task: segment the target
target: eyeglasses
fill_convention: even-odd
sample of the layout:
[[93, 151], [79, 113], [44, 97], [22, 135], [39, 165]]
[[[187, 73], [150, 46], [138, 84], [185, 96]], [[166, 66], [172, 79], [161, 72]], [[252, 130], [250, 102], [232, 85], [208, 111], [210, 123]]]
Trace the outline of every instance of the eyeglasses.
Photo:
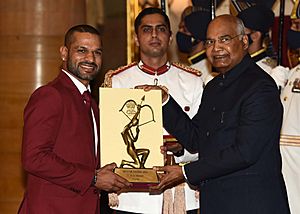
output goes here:
[[205, 40], [205, 44], [204, 42], [206, 48], [213, 46], [216, 42], [217, 41], [219, 42], [217, 43], [224, 44], [228, 44], [235, 38], [241, 35], [242, 35], [244, 34], [239, 34], [237, 35], [232, 37], [229, 35], [220, 36], [217, 40], [213, 39], [209, 39]]

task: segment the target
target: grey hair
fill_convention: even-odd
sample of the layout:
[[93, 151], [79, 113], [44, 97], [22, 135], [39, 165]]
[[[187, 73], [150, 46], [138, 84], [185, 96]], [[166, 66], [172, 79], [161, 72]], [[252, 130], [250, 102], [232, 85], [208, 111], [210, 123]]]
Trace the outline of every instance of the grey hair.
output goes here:
[[245, 35], [245, 27], [243, 21], [241, 19], [236, 17], [237, 23], [237, 33], [243, 35]]

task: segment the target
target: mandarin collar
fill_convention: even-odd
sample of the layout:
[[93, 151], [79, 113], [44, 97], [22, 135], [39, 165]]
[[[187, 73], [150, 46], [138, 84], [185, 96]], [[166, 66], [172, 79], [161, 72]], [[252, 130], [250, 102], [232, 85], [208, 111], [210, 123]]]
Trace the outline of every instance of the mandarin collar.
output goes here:
[[170, 68], [170, 63], [168, 62], [162, 66], [157, 69], [155, 69], [145, 64], [141, 61], [138, 64], [138, 68], [144, 72], [151, 75], [159, 75], [163, 74], [169, 70]]
[[253, 63], [253, 60], [249, 54], [246, 54], [240, 63], [235, 66], [235, 67], [228, 71], [224, 74], [221, 74], [217, 76], [219, 83], [220, 86], [226, 86], [228, 85], [236, 79], [243, 73], [244, 73], [251, 63]]

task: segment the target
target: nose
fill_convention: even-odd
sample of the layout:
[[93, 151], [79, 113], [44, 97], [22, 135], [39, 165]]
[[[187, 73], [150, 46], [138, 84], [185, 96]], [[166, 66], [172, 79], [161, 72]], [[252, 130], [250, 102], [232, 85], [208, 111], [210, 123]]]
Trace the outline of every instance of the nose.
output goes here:
[[85, 56], [85, 59], [90, 62], [94, 62], [95, 60], [95, 56], [93, 52], [89, 51], [88, 51]]
[[152, 36], [153, 38], [157, 37], [157, 30], [154, 28], [152, 31]]
[[212, 49], [215, 51], [220, 50], [222, 46], [222, 44], [218, 41], [220, 40], [215, 40], [214, 44], [212, 45]]

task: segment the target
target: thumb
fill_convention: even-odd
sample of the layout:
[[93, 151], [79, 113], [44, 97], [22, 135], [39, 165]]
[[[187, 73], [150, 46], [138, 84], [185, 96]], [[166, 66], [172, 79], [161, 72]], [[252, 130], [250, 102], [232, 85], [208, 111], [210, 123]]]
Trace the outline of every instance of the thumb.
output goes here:
[[110, 163], [112, 164], [108, 164], [103, 167], [103, 169], [112, 171], [117, 167], [116, 163]]

